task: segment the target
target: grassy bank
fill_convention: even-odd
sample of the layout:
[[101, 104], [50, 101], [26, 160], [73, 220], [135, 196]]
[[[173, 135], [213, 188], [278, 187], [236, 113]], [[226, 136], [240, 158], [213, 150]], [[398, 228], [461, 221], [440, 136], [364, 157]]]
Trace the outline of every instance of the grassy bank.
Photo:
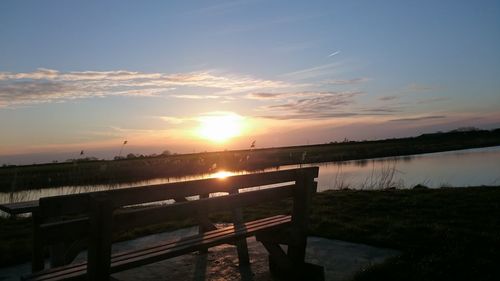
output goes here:
[[422, 135], [418, 137], [372, 141], [334, 143], [315, 145], [248, 150], [226, 151], [138, 158], [110, 161], [79, 161], [67, 163], [5, 167], [0, 167], [0, 192], [8, 192], [29, 189], [75, 185], [111, 184], [126, 183], [163, 177], [175, 177], [196, 174], [207, 173], [223, 169], [232, 171], [243, 170], [256, 170], [283, 165], [373, 158], [378, 157], [407, 155], [472, 148], [500, 145], [500, 129], [490, 131], [454, 132]]
[[[392, 248], [403, 252], [401, 256], [359, 274], [354, 280], [500, 280], [500, 272], [497, 268], [500, 258], [500, 187], [474, 187], [430, 190], [344, 191], [328, 191], [315, 195], [311, 218], [311, 234], [336, 239]], [[9, 220], [0, 219], [0, 265], [29, 259], [30, 232], [28, 219]], [[245, 210], [245, 216], [249, 218], [272, 214], [289, 207], [289, 201]], [[177, 223], [139, 230], [123, 234], [122, 238], [193, 224], [189, 220]], [[227, 216], [220, 213], [213, 218], [217, 220], [226, 220]]]

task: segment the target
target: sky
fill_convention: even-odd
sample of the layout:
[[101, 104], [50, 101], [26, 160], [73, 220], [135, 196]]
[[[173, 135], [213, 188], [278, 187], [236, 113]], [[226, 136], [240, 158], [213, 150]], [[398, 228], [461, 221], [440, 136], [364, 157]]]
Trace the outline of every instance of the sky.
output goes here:
[[28, 164], [82, 157], [112, 158], [120, 153], [153, 154], [167, 150], [180, 153], [249, 148], [254, 141], [257, 148], [322, 143], [345, 140], [364, 140], [411, 136], [469, 126], [487, 129], [500, 127], [500, 1], [261, 1], [0, 1], [0, 164]]

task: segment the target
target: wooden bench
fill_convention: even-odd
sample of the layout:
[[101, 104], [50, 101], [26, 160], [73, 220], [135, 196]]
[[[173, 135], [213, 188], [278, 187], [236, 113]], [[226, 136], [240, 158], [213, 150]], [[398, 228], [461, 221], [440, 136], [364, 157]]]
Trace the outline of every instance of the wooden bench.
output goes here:
[[[271, 272], [289, 280], [320, 280], [324, 279], [322, 267], [306, 264], [304, 260], [306, 247], [308, 216], [311, 198], [316, 189], [317, 167], [262, 173], [173, 183], [87, 193], [40, 198], [38, 207], [32, 208], [33, 220], [33, 252], [32, 265], [33, 273], [24, 276], [22, 280], [110, 280], [110, 274], [196, 251], [204, 251], [213, 246], [224, 244], [236, 244], [240, 266], [249, 263], [246, 237], [254, 236], [262, 243], [269, 253], [269, 261]], [[132, 229], [187, 218], [195, 218], [199, 224], [199, 234], [181, 239], [174, 242], [166, 242], [140, 249], [113, 254], [111, 252], [113, 234]], [[266, 202], [283, 199], [289, 197], [294, 200], [291, 214], [278, 215], [244, 222], [241, 208]], [[207, 214], [221, 211], [232, 211], [233, 225], [219, 229], [210, 222]], [[72, 263], [77, 254], [87, 248], [87, 262]], [[44, 269], [44, 254], [49, 247], [51, 268]], [[143, 205], [148, 203], [159, 202], [171, 199], [175, 202], [170, 204]], [[223, 193], [228, 195], [216, 196], [209, 196], [214, 193]], [[279, 245], [288, 245], [286, 253]]]

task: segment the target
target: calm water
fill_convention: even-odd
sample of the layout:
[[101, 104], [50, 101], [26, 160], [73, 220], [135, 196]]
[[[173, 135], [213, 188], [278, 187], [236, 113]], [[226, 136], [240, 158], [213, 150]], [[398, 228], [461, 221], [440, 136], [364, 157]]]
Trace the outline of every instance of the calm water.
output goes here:
[[[500, 185], [500, 146], [495, 147], [407, 156], [351, 161], [320, 163], [302, 166], [320, 166], [320, 171], [318, 181], [318, 190], [347, 188], [358, 189], [376, 189], [392, 187], [401, 188], [410, 188], [418, 184], [422, 184], [434, 188], [446, 186], [456, 187], [486, 185]], [[239, 172], [233, 173], [220, 171], [216, 173], [174, 178], [164, 178], [126, 184], [114, 185], [74, 186], [15, 192], [11, 193], [0, 193], [0, 203], [34, 200], [41, 197], [111, 189], [163, 183], [242, 174], [248, 172]], [[295, 168], [299, 165], [290, 165], [264, 170], [268, 171]]]

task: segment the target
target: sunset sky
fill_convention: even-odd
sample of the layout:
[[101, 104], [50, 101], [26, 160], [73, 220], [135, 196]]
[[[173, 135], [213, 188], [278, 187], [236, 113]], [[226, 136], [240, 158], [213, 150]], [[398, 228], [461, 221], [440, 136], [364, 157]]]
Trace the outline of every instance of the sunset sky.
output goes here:
[[0, 164], [26, 164], [80, 157], [81, 149], [86, 155], [109, 159], [118, 154], [125, 139], [124, 153], [160, 153], [166, 149], [179, 153], [248, 148], [254, 140], [257, 148], [319, 143], [348, 139], [357, 140], [409, 136], [467, 126], [489, 129], [500, 126], [500, 1], [331, 1], [0, 1]]

